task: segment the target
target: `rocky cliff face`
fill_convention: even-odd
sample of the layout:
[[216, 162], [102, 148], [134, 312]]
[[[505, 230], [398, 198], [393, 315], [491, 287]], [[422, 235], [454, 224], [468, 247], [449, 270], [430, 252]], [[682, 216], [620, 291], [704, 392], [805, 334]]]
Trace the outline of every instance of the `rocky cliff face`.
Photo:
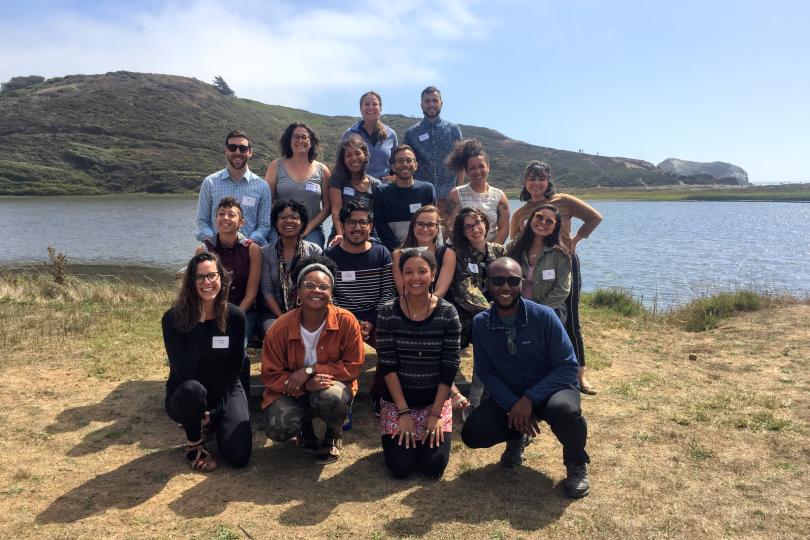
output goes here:
[[729, 163], [719, 162], [704, 163], [689, 161], [673, 158], [669, 158], [658, 164], [658, 168], [663, 172], [677, 176], [685, 176], [708, 175], [719, 180], [726, 180], [720, 183], [728, 183], [728, 179], [735, 179], [740, 186], [745, 186], [749, 184], [747, 172], [740, 167]]

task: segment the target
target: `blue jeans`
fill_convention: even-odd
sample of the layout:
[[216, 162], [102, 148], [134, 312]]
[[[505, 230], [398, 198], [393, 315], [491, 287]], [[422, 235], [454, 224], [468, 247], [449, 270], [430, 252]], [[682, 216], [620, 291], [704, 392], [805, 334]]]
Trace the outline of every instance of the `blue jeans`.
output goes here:
[[325, 236], [321, 225], [319, 225], [311, 231], [311, 232], [304, 236], [304, 240], [308, 241], [317, 245], [323, 248], [325, 243]]

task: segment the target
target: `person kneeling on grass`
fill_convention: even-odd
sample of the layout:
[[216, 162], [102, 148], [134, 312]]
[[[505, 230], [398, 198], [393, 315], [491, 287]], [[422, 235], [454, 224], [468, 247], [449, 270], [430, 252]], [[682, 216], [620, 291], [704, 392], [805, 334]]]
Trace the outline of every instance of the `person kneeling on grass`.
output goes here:
[[563, 446], [563, 457], [567, 472], [563, 485], [567, 496], [574, 498], [585, 497], [589, 492], [587, 465], [589, 458], [586, 452], [587, 426], [582, 414], [577, 380], [578, 364], [572, 345], [560, 320], [550, 308], [521, 298], [522, 268], [515, 260], [504, 257], [496, 260], [490, 265], [488, 275], [489, 289], [494, 299], [494, 306], [474, 317], [472, 332], [474, 352], [474, 370], [490, 395], [470, 414], [463, 427], [461, 435], [465, 444], [472, 448], [486, 448], [505, 441], [506, 449], [501, 458], [501, 465], [511, 468], [522, 463], [523, 449], [538, 432], [538, 420], [545, 420]]
[[227, 302], [229, 279], [216, 254], [206, 252], [194, 256], [188, 264], [180, 291], [173, 306], [162, 317], [163, 338], [168, 356], [170, 371], [166, 387], [165, 407], [169, 417], [182, 425], [188, 440], [184, 450], [192, 468], [197, 471], [210, 472], [218, 466], [217, 459], [204, 447], [203, 432], [215, 432], [219, 454], [225, 462], [235, 467], [245, 467], [251, 454], [252, 437], [246, 396], [239, 379], [243, 363], [245, 344], [245, 314], [236, 306]]
[[[265, 387], [260, 422], [268, 438], [276, 442], [285, 441], [297, 436], [297, 444], [301, 450], [316, 454], [316, 464], [332, 463], [339, 458], [342, 446], [342, 429], [358, 387], [357, 380], [365, 355], [360, 325], [352, 313], [331, 303], [334, 284], [335, 264], [324, 256], [313, 256], [300, 261], [292, 273], [298, 307], [280, 316], [265, 335], [261, 358], [261, 378]], [[323, 441], [317, 441], [313, 424], [313, 418], [321, 418], [326, 425]]]
[[394, 477], [405, 478], [417, 469], [428, 477], [441, 477], [448, 463], [452, 436], [452, 408], [450, 392], [459, 364], [459, 339], [461, 327], [456, 310], [451, 304], [432, 293], [431, 288], [436, 272], [436, 260], [431, 252], [405, 249], [398, 260], [403, 286], [401, 296], [383, 305], [378, 314], [377, 338], [378, 370], [384, 378], [385, 384], [381, 400], [381, 440], [386, 464]]

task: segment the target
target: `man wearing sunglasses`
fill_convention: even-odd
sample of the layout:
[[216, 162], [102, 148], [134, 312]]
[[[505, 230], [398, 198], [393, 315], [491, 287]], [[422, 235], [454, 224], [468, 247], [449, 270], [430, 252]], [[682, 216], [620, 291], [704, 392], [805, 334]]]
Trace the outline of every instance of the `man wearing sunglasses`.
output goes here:
[[587, 424], [581, 413], [580, 396], [577, 383], [578, 365], [573, 347], [560, 320], [550, 308], [521, 298], [522, 269], [517, 261], [504, 257], [491, 262], [488, 275], [489, 290], [495, 300], [492, 308], [477, 315], [473, 321], [474, 370], [489, 394], [469, 416], [462, 429], [462, 440], [470, 448], [487, 448], [506, 441], [506, 448], [500, 460], [501, 465], [512, 468], [522, 464], [524, 448], [539, 431], [538, 421], [546, 421], [563, 447], [563, 458], [567, 473], [563, 485], [566, 495], [572, 498], [582, 498], [590, 492], [587, 466], [589, 458], [586, 452]]
[[249, 137], [241, 131], [235, 130], [226, 135], [224, 152], [227, 162], [226, 168], [209, 176], [202, 182], [198, 202], [196, 238], [201, 241], [216, 241], [215, 218], [218, 204], [225, 197], [234, 197], [242, 206], [244, 222], [240, 232], [261, 246], [267, 245], [267, 238], [270, 232], [270, 212], [272, 204], [270, 188], [263, 178], [251, 172], [248, 167], [248, 161], [253, 153]]

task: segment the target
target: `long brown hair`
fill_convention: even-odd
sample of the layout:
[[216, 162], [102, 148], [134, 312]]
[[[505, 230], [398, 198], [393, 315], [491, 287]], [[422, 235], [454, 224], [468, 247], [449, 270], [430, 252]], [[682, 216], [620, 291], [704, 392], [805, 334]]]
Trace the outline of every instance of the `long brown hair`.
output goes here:
[[489, 220], [485, 213], [479, 208], [464, 207], [456, 216], [453, 225], [452, 237], [454, 249], [458, 252], [462, 252], [467, 254], [471, 253], [473, 249], [469, 241], [464, 234], [464, 221], [466, 217], [471, 216], [481, 220], [485, 227], [484, 235], [486, 238], [490, 225]]
[[172, 308], [175, 324], [178, 330], [182, 332], [189, 332], [199, 321], [202, 307], [196, 287], [196, 270], [199, 264], [205, 261], [214, 261], [220, 276], [220, 290], [214, 300], [215, 317], [218, 330], [224, 333], [227, 329], [227, 321], [228, 313], [227, 304], [230, 285], [230, 276], [225, 270], [218, 256], [212, 252], [203, 252], [191, 258], [186, 268], [180, 290]]
[[555, 216], [556, 223], [552, 233], [544, 238], [543, 244], [557, 249], [570, 256], [569, 250], [560, 242], [561, 218], [559, 210], [555, 207], [547, 204], [543, 204], [535, 209], [531, 215], [522, 233], [514, 243], [507, 254], [507, 256], [516, 260], [521, 261], [531, 247], [535, 237], [535, 234], [531, 226], [531, 221], [537, 213], [544, 209], [552, 211]]
[[[387, 130], [380, 117], [376, 121], [374, 132], [370, 134], [373, 140], [375, 137], [379, 141], [385, 141], [388, 135]], [[368, 96], [373, 96], [379, 101], [381, 112], [383, 103], [380, 95], [375, 91], [368, 91], [362, 95], [359, 102], [361, 108], [364, 99]]]
[[[406, 237], [399, 249], [414, 248], [420, 246], [415, 236], [415, 224], [420, 215], [427, 213], [435, 213], [437, 216], [437, 221], [440, 214], [438, 208], [433, 205], [424, 205], [415, 212], [412, 216]], [[437, 226], [436, 236], [434, 236], [433, 243], [435, 247], [440, 231]]]

